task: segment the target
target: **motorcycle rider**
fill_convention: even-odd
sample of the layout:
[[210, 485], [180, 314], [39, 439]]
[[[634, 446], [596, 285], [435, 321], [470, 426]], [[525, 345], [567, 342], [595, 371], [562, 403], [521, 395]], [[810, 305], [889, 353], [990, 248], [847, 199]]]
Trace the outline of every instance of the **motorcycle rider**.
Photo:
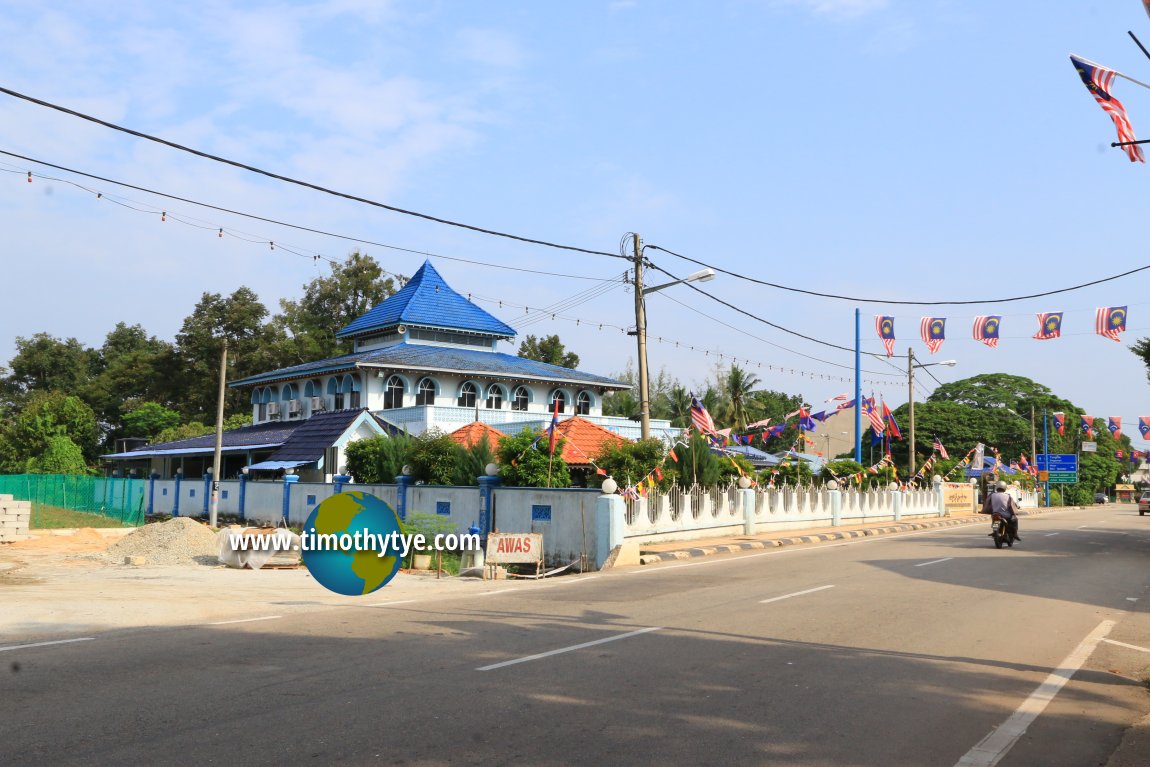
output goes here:
[[998, 514], [1007, 521], [1007, 530], [1014, 541], [1021, 541], [1018, 531], [1018, 515], [1019, 507], [1013, 496], [1008, 491], [1008, 487], [1005, 481], [999, 480], [995, 487], [995, 491], [989, 494], [980, 512], [984, 514]]

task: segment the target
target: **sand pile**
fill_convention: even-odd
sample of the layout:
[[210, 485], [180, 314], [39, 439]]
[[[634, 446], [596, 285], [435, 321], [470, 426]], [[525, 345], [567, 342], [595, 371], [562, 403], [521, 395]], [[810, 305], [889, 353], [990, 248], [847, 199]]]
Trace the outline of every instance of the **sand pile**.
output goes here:
[[146, 565], [176, 565], [199, 564], [217, 565], [218, 546], [216, 534], [206, 525], [186, 517], [175, 517], [165, 522], [145, 525], [108, 548], [106, 552], [107, 558], [116, 563], [123, 563], [126, 557], [143, 557]]
[[112, 540], [104, 536], [92, 528], [80, 528], [70, 535], [52, 535], [38, 530], [38, 534], [27, 540], [12, 545], [22, 549], [41, 549], [62, 552], [78, 552], [82, 553], [99, 552], [107, 547]]

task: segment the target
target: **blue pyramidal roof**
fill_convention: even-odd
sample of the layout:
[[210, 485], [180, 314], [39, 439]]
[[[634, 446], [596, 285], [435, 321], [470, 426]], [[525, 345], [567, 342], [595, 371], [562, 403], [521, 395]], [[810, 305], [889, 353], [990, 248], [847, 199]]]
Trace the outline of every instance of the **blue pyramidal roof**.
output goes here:
[[402, 289], [339, 331], [337, 337], [342, 338], [358, 336], [393, 326], [400, 323], [488, 334], [501, 337], [515, 337], [515, 330], [468, 300], [448, 286], [429, 261], [426, 261]]

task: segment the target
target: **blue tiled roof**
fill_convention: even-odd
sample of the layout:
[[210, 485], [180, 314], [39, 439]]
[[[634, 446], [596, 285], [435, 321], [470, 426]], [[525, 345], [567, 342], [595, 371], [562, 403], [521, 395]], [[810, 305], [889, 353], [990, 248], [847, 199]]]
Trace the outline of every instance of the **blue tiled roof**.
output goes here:
[[[259, 446], [280, 445], [287, 440], [294, 430], [299, 426], [299, 422], [271, 422], [224, 431], [222, 435], [222, 449], [241, 449], [251, 446]], [[145, 456], [160, 452], [201, 450], [215, 448], [215, 432], [201, 436], [168, 442], [151, 444], [125, 453], [104, 455], [105, 459], [112, 456], [123, 457]]]
[[512, 337], [516, 335], [515, 330], [468, 300], [448, 286], [428, 260], [421, 267], [402, 289], [339, 331], [338, 338], [360, 335], [402, 323]]
[[470, 349], [401, 343], [393, 346], [276, 370], [232, 382], [231, 386], [236, 387], [290, 379], [332, 370], [350, 369], [360, 366], [374, 366], [463, 373], [472, 375], [549, 381], [563, 383], [606, 386], [613, 388], [630, 388], [629, 384], [606, 377], [579, 371], [500, 352]]

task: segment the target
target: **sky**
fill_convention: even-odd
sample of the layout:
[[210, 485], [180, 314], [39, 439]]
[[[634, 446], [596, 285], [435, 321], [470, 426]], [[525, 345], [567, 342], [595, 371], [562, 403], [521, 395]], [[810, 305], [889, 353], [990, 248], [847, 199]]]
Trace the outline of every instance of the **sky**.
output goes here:
[[[1109, 147], [1116, 129], [1079, 80], [1067, 56], [1074, 53], [1150, 83], [1150, 63], [1126, 32], [1150, 44], [1150, 21], [1141, 3], [956, 0], [607, 0], [576, 3], [346, 0], [315, 2], [10, 2], [0, 16], [0, 87], [224, 158], [368, 200], [522, 238], [617, 254], [638, 231], [653, 265], [679, 278], [701, 268], [671, 252], [729, 271], [699, 286], [745, 314], [680, 285], [647, 296], [650, 368], [699, 389], [734, 358], [767, 388], [802, 395], [814, 405], [853, 388], [855, 310], [861, 314], [862, 352], [883, 354], [874, 315], [895, 317], [895, 359], [864, 357], [862, 389], [895, 406], [907, 401], [906, 348], [924, 365], [954, 359], [915, 373], [917, 402], [943, 382], [994, 372], [1027, 376], [1098, 417], [1119, 416], [1138, 447], [1137, 417], [1150, 414], [1147, 368], [1128, 348], [1150, 334], [1149, 271], [1039, 299], [1002, 300], [1089, 283], [1150, 264], [1142, 232], [1150, 168]], [[393, 274], [411, 276], [428, 257], [450, 285], [525, 334], [558, 335], [589, 373], [620, 374], [636, 359], [633, 295], [622, 280], [628, 261], [483, 234], [300, 187], [143, 139], [0, 93], [0, 152], [0, 169], [4, 286], [0, 309], [0, 366], [14, 356], [16, 339], [42, 332], [97, 348], [119, 321], [171, 341], [202, 295], [250, 287], [272, 312], [357, 247]], [[1150, 91], [1121, 78], [1112, 86], [1138, 134], [1150, 138]], [[1093, 333], [1095, 308], [1129, 306], [1121, 344]], [[921, 316], [947, 317], [947, 341], [933, 356], [917, 335]], [[973, 317], [1002, 314], [1002, 339], [995, 350], [972, 339]], [[1036, 342], [1037, 312], [1065, 311], [1062, 338]], [[734, 275], [857, 300], [825, 298], [757, 284]], [[119, 185], [115, 181], [241, 213], [229, 213]], [[955, 305], [898, 305], [891, 301], [973, 302]], [[648, 270], [648, 284], [670, 279]]]

